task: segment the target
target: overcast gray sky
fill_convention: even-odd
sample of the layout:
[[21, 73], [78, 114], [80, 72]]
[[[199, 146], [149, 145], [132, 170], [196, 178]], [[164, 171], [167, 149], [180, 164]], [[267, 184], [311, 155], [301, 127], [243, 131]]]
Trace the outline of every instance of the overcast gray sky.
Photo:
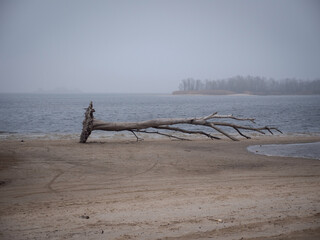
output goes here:
[[277, 78], [293, 77], [307, 79], [320, 78], [320, 0], [244, 0], [240, 1], [178, 0], [145, 1], [141, 0], [88, 1], [76, 0], [0, 0], [0, 92], [27, 92], [39, 89], [49, 90], [56, 88], [78, 89], [85, 92], [145, 92], [164, 93], [176, 90], [181, 79], [191, 77], [198, 79], [210, 79], [225, 78], [237, 75], [256, 75]]

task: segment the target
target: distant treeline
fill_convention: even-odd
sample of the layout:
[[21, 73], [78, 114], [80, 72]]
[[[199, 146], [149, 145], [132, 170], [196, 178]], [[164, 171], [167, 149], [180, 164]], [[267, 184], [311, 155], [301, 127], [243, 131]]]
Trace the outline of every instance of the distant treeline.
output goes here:
[[218, 80], [196, 80], [192, 78], [184, 79], [180, 81], [179, 87], [179, 91], [174, 92], [174, 94], [182, 94], [186, 93], [195, 94], [199, 93], [200, 94], [253, 94], [264, 95], [281, 94], [285, 95], [294, 94], [320, 94], [320, 79], [309, 81], [305, 80], [289, 79], [289, 78], [281, 80], [268, 79], [263, 77], [257, 77], [249, 76], [245, 77], [241, 76], [236, 76], [230, 78]]

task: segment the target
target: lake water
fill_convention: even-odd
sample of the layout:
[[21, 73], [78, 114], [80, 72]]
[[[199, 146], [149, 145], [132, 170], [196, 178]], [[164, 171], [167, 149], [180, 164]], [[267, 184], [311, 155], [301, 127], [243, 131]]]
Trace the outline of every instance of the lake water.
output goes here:
[[312, 143], [292, 144], [281, 144], [259, 145], [248, 146], [248, 151], [252, 152], [256, 154], [271, 156], [291, 157], [306, 158], [315, 159], [320, 160], [320, 142], [316, 142]]
[[[55, 94], [0, 94], [0, 138], [4, 139], [16, 136], [32, 137], [55, 136], [78, 136], [81, 132], [84, 110], [92, 100], [94, 105], [96, 118], [105, 121], [139, 121], [157, 118], [192, 117], [205, 116], [217, 111], [221, 114], [231, 114], [241, 117], [251, 117], [256, 119], [256, 126], [276, 126], [286, 134], [307, 134], [318, 135], [320, 131], [320, 95], [310, 96], [194, 96], [186, 95], [182, 96], [154, 94]], [[99, 132], [100, 136], [107, 135], [111, 133]]]

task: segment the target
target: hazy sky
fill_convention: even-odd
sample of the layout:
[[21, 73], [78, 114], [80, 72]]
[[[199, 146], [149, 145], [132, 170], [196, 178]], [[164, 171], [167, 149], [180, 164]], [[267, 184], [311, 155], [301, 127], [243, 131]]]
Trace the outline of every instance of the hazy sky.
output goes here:
[[225, 78], [237, 75], [256, 75], [277, 78], [293, 77], [307, 79], [320, 78], [320, 1], [302, 0], [238, 0], [234, 1], [198, 0], [191, 1], [185, 0], [127, 0], [102, 1], [60, 0], [0, 0], [0, 92], [25, 92], [41, 89], [48, 90], [56, 88], [78, 89], [85, 92], [170, 92], [177, 89], [180, 80], [184, 78], [207, 79]]

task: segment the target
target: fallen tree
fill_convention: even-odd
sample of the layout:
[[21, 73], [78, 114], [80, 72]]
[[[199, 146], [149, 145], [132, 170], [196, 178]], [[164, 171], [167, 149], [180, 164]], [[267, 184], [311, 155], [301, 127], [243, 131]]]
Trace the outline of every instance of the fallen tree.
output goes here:
[[[241, 136], [247, 139], [251, 139], [240, 130], [247, 130], [257, 132], [263, 134], [267, 131], [273, 134], [272, 130], [282, 133], [280, 130], [274, 127], [267, 127], [269, 126], [255, 128], [255, 127], [240, 125], [228, 122], [222, 122], [221, 120], [232, 119], [238, 121], [247, 121], [255, 124], [255, 119], [251, 118], [239, 118], [232, 115], [218, 115], [217, 112], [204, 117], [184, 118], [168, 118], [156, 119], [138, 122], [105, 122], [95, 119], [93, 115], [94, 110], [92, 102], [90, 102], [89, 107], [86, 109], [82, 132], [80, 138], [80, 143], [85, 143], [93, 130], [113, 131], [129, 131], [133, 133], [137, 140], [142, 140], [135, 133], [142, 133], [157, 134], [182, 140], [188, 140], [188, 139], [171, 134], [170, 132], [180, 132], [190, 134], [198, 134], [203, 135], [211, 139], [220, 139], [220, 137], [212, 135], [213, 134], [204, 131], [188, 130], [173, 125], [182, 124], [186, 124], [204, 126], [210, 128], [234, 141], [238, 141], [238, 139], [221, 129], [221, 127], [228, 127], [233, 129]], [[169, 130], [166, 132], [161, 132], [158, 130]], [[219, 119], [220, 121], [214, 121]], [[147, 130], [149, 129], [155, 129], [153, 130]]]

